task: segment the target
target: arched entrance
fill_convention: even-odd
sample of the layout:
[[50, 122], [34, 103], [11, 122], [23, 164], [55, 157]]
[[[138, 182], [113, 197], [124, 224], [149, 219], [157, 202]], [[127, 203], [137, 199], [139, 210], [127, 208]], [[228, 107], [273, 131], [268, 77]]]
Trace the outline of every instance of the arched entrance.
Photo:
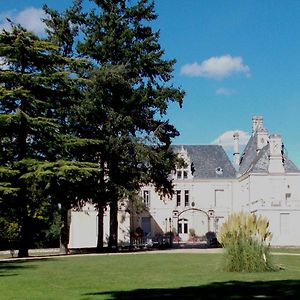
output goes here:
[[181, 241], [188, 241], [191, 232], [194, 232], [196, 236], [200, 237], [205, 235], [209, 230], [209, 215], [204, 211], [200, 209], [192, 208], [183, 211], [178, 214], [177, 231]]
[[177, 231], [179, 235], [181, 240], [187, 240], [188, 238], [189, 232], [188, 219], [184, 218], [180, 218], [182, 219], [178, 219], [178, 222]]

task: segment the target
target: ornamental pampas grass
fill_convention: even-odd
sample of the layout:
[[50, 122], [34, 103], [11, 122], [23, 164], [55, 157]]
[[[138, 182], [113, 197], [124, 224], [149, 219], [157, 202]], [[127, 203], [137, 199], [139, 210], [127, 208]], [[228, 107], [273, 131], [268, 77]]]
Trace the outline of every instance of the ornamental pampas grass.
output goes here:
[[272, 238], [272, 234], [269, 230], [269, 223], [267, 218], [253, 214], [244, 212], [239, 212], [231, 215], [223, 225], [222, 225], [218, 234], [218, 239], [225, 249], [224, 260], [224, 267], [226, 271], [250, 272], [272, 271], [276, 269], [270, 259], [270, 251], [269, 246]]

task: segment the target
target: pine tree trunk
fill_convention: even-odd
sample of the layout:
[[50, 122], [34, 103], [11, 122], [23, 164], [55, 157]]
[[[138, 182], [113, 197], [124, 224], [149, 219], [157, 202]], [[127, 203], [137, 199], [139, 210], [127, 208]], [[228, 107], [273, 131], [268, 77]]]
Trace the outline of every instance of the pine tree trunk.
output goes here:
[[68, 207], [67, 207], [64, 205], [62, 205], [61, 208], [61, 227], [60, 246], [60, 253], [65, 254], [69, 254], [68, 243], [69, 245], [69, 228]]
[[[21, 216], [19, 248], [18, 257], [28, 257], [29, 241], [30, 234], [28, 232], [30, 228], [29, 221], [27, 206], [27, 202], [26, 193], [27, 195], [25, 184], [21, 179], [20, 182], [20, 196]], [[18, 160], [21, 161], [26, 158], [27, 152], [27, 122], [25, 117], [21, 113], [19, 135], [17, 140], [18, 144]], [[26, 113], [26, 101], [21, 100], [21, 104], [20, 108], [22, 112]], [[25, 72], [23, 66], [22, 68], [21, 74]]]
[[118, 248], [118, 204], [117, 200], [113, 201], [112, 201], [110, 205], [110, 233], [108, 246], [109, 250], [117, 250]]
[[24, 215], [22, 219], [22, 222], [20, 230], [19, 242], [19, 246], [18, 257], [28, 257], [29, 255], [28, 251], [29, 247], [29, 227], [30, 229], [27, 213], [25, 214], [24, 212]]
[[97, 246], [96, 251], [98, 252], [102, 252], [103, 250], [103, 236], [104, 238], [103, 231], [103, 227], [104, 209], [101, 203], [100, 205], [99, 203], [98, 208], [98, 216], [97, 214], [98, 220], [98, 231], [97, 242]]

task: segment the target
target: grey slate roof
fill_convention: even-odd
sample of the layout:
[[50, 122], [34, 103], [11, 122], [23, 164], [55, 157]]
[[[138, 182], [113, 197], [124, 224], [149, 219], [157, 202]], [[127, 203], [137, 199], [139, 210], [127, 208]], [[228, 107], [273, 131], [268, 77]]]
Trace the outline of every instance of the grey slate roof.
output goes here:
[[[256, 151], [257, 147], [257, 136], [256, 134], [250, 138], [248, 143], [245, 148], [243, 155], [241, 156], [241, 160], [239, 168], [239, 174], [242, 175], [247, 173], [254, 172], [253, 173], [268, 172], [269, 162], [269, 154], [270, 148], [269, 144], [268, 144], [260, 150], [258, 155]], [[300, 172], [300, 171], [292, 161], [284, 154], [283, 156], [284, 162], [284, 169], [286, 173]]]
[[[236, 173], [235, 169], [232, 164], [221, 145], [173, 145], [172, 148], [175, 152], [179, 152], [182, 148], [187, 151], [187, 153], [191, 161], [194, 165], [195, 171], [193, 175], [195, 179], [210, 179], [212, 178], [217, 179], [221, 179], [236, 178]], [[221, 174], [216, 173], [216, 168], [221, 168], [224, 172]]]
[[252, 135], [248, 142], [241, 157], [239, 169], [239, 173], [242, 174], [243, 174], [248, 171], [251, 166], [251, 165], [257, 156], [256, 154], [257, 144], [257, 139], [255, 134], [253, 137]]

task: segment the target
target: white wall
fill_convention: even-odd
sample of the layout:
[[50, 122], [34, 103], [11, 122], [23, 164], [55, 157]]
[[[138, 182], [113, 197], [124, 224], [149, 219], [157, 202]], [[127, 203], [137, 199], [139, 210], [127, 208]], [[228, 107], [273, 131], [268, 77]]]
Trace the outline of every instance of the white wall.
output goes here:
[[[142, 195], [144, 190], [150, 191], [150, 206], [148, 210], [149, 214], [152, 218], [152, 235], [159, 233], [158, 227], [164, 233], [168, 232], [172, 228], [178, 229], [177, 223], [179, 219], [184, 219], [188, 220], [188, 228], [196, 230], [196, 235], [203, 236], [208, 230], [212, 231], [216, 229], [215, 224], [214, 217], [218, 218], [220, 225], [233, 208], [233, 180], [194, 180], [186, 179], [184, 180], [174, 180], [174, 187], [175, 193], [171, 199], [161, 199], [152, 186], [146, 186], [142, 188]], [[176, 191], [181, 190], [181, 204], [177, 207], [177, 198]], [[189, 205], [185, 207], [185, 191], [189, 191]], [[175, 219], [173, 211], [177, 211], [179, 217]], [[215, 214], [208, 218], [208, 213], [212, 211]], [[189, 236], [182, 234], [181, 237], [186, 240]]]
[[[272, 174], [266, 173], [264, 174], [252, 174], [237, 183], [236, 192], [234, 196], [236, 203], [241, 203], [241, 209], [262, 215], [268, 218], [270, 225], [270, 230], [273, 234], [272, 245], [283, 246], [296, 246], [300, 245], [300, 234], [298, 234], [297, 229], [300, 225], [300, 174]], [[238, 211], [238, 206], [236, 206], [236, 211]]]
[[96, 247], [97, 243], [97, 213], [92, 205], [87, 205], [83, 207], [81, 211], [71, 211], [70, 237], [69, 244], [69, 248], [81, 248]]
[[300, 218], [300, 209], [297, 210], [293, 209], [276, 209], [270, 210], [266, 209], [266, 210], [261, 209], [256, 212], [257, 215], [262, 215], [268, 218], [270, 225], [270, 230], [274, 236], [271, 241], [271, 245], [278, 246], [300, 246], [299, 222]]
[[[130, 224], [130, 217], [125, 205], [119, 207], [119, 243], [125, 245], [130, 244], [130, 231], [135, 231], [137, 227], [141, 227], [143, 218], [150, 218], [151, 230], [151, 235], [162, 234], [178, 228], [178, 219], [188, 219], [188, 229], [193, 228], [199, 236], [204, 235], [209, 230], [216, 231], [226, 219], [230, 213], [242, 210], [255, 212], [266, 216], [270, 222], [270, 228], [274, 236], [271, 244], [278, 245], [300, 245], [300, 234], [296, 231], [300, 226], [300, 174], [267, 174], [251, 174], [244, 178], [228, 180], [198, 180], [186, 179], [174, 181], [174, 190], [181, 190], [181, 205], [177, 206], [176, 192], [171, 199], [161, 199], [152, 185], [143, 187], [142, 191], [146, 190], [150, 191], [150, 205], [147, 211], [139, 215]], [[71, 230], [69, 248], [97, 247], [97, 213], [91, 205], [87, 205], [79, 212], [72, 212]], [[109, 207], [104, 216], [104, 241], [107, 242], [109, 233]], [[189, 191], [189, 206], [185, 205], [185, 190]], [[189, 236], [182, 234], [183, 240], [187, 240]], [[174, 217], [174, 211], [178, 212], [179, 217]]]
[[[92, 248], [97, 246], [98, 225], [97, 212], [92, 204], [87, 204], [79, 211], [71, 211], [70, 237], [69, 244], [69, 248]], [[118, 231], [119, 245], [128, 245], [130, 242], [130, 215], [126, 210], [126, 206], [120, 206], [118, 217], [118, 221], [119, 225]], [[103, 237], [104, 245], [107, 245], [109, 236], [109, 207], [107, 207], [104, 213], [103, 224]]]

